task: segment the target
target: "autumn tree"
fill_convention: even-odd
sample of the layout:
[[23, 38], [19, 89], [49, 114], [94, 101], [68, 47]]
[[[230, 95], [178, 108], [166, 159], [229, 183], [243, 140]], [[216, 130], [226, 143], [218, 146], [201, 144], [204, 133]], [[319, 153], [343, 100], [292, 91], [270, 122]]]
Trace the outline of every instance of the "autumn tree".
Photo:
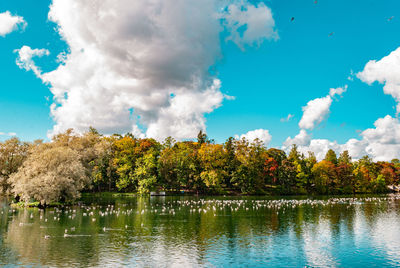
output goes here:
[[158, 142], [153, 139], [136, 139], [134, 136], [127, 134], [123, 138], [119, 139], [114, 142], [115, 150], [114, 165], [116, 166], [116, 170], [118, 177], [116, 185], [119, 190], [139, 190], [144, 193], [149, 191], [151, 187], [155, 186], [157, 174], [157, 160], [161, 146]]
[[204, 190], [205, 186], [200, 177], [201, 169], [197, 153], [199, 146], [197, 142], [186, 141], [182, 142], [178, 142], [171, 148], [167, 148], [162, 151], [159, 160], [159, 170], [161, 179], [164, 183], [164, 185], [177, 189], [182, 189], [198, 191]]
[[227, 159], [225, 155], [225, 151], [223, 145], [217, 144], [211, 144], [203, 143], [198, 151], [198, 156], [200, 165], [202, 169], [200, 176], [205, 185], [209, 188], [216, 191], [221, 191], [223, 187], [227, 187], [223, 183], [226, 181], [227, 173], [225, 168], [227, 164]]
[[118, 176], [116, 168], [114, 164], [115, 148], [114, 142], [119, 138], [114, 135], [110, 137], [102, 137], [100, 141], [94, 146], [95, 150], [96, 158], [91, 161], [90, 164], [92, 167], [92, 172], [91, 176], [93, 180], [93, 184], [98, 191], [105, 190], [112, 191], [116, 186], [116, 181], [118, 180]]
[[354, 170], [353, 164], [350, 156], [347, 150], [344, 150], [340, 155], [338, 159], [338, 163], [336, 168], [338, 181], [337, 182], [337, 189], [338, 193], [348, 194], [351, 193], [355, 193], [356, 191], [355, 180], [353, 172]]
[[15, 195], [20, 197], [24, 201], [37, 200], [43, 205], [58, 201], [65, 201], [74, 200], [80, 197], [80, 191], [86, 187], [90, 182], [90, 178], [85, 173], [85, 169], [81, 161], [78, 153], [70, 148], [63, 146], [56, 146], [53, 144], [43, 144], [33, 148], [29, 156], [20, 169], [9, 178], [13, 186], [12, 191]]
[[337, 156], [334, 150], [330, 149], [329, 149], [326, 154], [325, 158], [323, 159], [326, 161], [328, 161], [335, 165], [337, 165], [338, 161]]
[[266, 178], [264, 170], [264, 166], [265, 162], [269, 155], [266, 153], [266, 149], [261, 141], [256, 138], [251, 144], [244, 138], [235, 142], [235, 154], [238, 161], [238, 165], [232, 177], [232, 182], [233, 186], [239, 190], [244, 193], [255, 193], [263, 191], [265, 187], [265, 182]]
[[372, 180], [373, 181], [377, 178], [378, 174], [376, 165], [375, 164], [369, 156], [364, 156], [356, 162], [354, 164], [354, 170], [353, 172], [355, 180], [355, 184], [356, 192], [369, 192], [370, 190]]
[[0, 193], [9, 193], [11, 185], [9, 178], [13, 173], [17, 172], [18, 168], [21, 167], [28, 155], [30, 144], [21, 141], [15, 137], [0, 143]]
[[312, 172], [314, 176], [315, 189], [317, 193], [322, 194], [331, 194], [333, 190], [332, 186], [336, 177], [336, 170], [335, 166], [331, 161], [323, 160], [314, 165], [312, 169]]
[[298, 151], [297, 146], [293, 145], [288, 157], [288, 159], [292, 164], [294, 167], [296, 171], [296, 183], [295, 181], [296, 187], [295, 192], [303, 194], [307, 193], [310, 187], [311, 173], [312, 175], [311, 168], [312, 168], [314, 163], [313, 163], [315, 156], [311, 155], [310, 159], [306, 159], [304, 155]]

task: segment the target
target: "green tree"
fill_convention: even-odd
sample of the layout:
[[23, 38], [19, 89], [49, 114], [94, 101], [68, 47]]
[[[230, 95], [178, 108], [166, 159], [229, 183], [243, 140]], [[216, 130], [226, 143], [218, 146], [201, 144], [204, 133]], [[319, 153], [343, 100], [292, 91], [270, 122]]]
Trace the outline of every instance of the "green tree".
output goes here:
[[235, 141], [233, 137], [229, 137], [227, 141], [225, 142], [224, 147], [225, 151], [226, 163], [225, 169], [226, 175], [224, 184], [228, 187], [230, 188], [233, 186], [232, 183], [232, 178], [234, 175], [237, 167], [239, 163], [236, 157], [235, 152]]
[[335, 165], [339, 164], [338, 163], [337, 155], [336, 155], [335, 151], [334, 151], [331, 149], [330, 148], [327, 152], [324, 160], [328, 161], [334, 164]]
[[334, 188], [332, 187], [336, 178], [335, 165], [330, 161], [324, 160], [318, 163], [317, 163], [313, 166], [312, 171], [314, 177], [315, 189], [317, 193], [322, 194], [330, 194], [334, 193]]
[[198, 155], [200, 163], [202, 170], [200, 176], [206, 187], [212, 190], [219, 192], [225, 187], [224, 182], [226, 181], [227, 173], [225, 169], [227, 164], [227, 160], [223, 146], [218, 144], [205, 144], [207, 143], [201, 145], [201, 147], [198, 151]]
[[97, 157], [90, 162], [92, 168], [92, 172], [91, 176], [93, 180], [93, 184], [98, 191], [106, 190], [111, 191], [116, 187], [116, 182], [118, 178], [116, 167], [114, 164], [115, 148], [114, 142], [119, 138], [115, 136], [109, 137], [104, 137], [95, 145], [96, 155]]
[[157, 177], [157, 156], [158, 152], [153, 151], [155, 150], [151, 150], [140, 158], [136, 162], [136, 167], [134, 173], [134, 177], [138, 182], [138, 192], [142, 194], [148, 193], [156, 187], [158, 182]]

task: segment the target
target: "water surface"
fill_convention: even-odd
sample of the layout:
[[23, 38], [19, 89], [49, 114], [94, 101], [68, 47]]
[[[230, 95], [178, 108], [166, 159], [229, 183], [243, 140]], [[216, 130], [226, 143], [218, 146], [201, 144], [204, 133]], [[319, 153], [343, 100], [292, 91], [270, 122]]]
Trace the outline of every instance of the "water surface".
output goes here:
[[148, 267], [224, 267], [228, 266], [275, 267], [371, 267], [400, 267], [400, 196], [395, 195], [379, 196], [338, 197], [304, 198], [228, 197], [174, 197], [86, 198], [80, 205], [41, 210], [36, 208], [11, 209], [4, 200], [0, 202], [0, 265], [16, 266], [115, 267], [127, 266]]

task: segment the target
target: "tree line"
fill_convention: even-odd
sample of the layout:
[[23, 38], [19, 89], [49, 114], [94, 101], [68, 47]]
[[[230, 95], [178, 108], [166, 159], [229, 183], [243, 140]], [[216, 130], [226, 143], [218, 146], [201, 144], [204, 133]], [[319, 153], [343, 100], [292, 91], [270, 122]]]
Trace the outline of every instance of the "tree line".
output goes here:
[[293, 145], [288, 155], [284, 151], [274, 148], [266, 148], [260, 140], [252, 141], [230, 138], [224, 144], [217, 144], [201, 131], [195, 141], [176, 141], [170, 137], [161, 142], [148, 138], [138, 138], [129, 133], [124, 135], [103, 136], [91, 127], [88, 132], [81, 135], [75, 134], [72, 129], [53, 137], [51, 142], [36, 141], [28, 143], [21, 141], [15, 137], [0, 143], [0, 189], [3, 193], [10, 194], [23, 201], [39, 201], [44, 204], [74, 200], [80, 197], [80, 193], [85, 191], [96, 192], [110, 191], [147, 193], [157, 190], [206, 194], [341, 194], [368, 193], [383, 193], [388, 191], [389, 187], [400, 183], [400, 160], [394, 159], [390, 162], [374, 162], [370, 157], [366, 156], [356, 161], [352, 160], [347, 150], [338, 155], [332, 150], [328, 151], [324, 160], [318, 162], [314, 154], [310, 151], [307, 156], [298, 151], [297, 146]]

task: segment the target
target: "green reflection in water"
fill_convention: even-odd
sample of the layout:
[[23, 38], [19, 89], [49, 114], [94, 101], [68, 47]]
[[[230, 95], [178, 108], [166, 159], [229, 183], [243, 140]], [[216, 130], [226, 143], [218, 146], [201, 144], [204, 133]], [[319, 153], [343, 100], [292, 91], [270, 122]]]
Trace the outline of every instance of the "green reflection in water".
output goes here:
[[95, 197], [84, 199], [80, 205], [41, 210], [36, 208], [12, 209], [7, 205], [6, 200], [0, 201], [0, 264], [14, 266], [22, 265], [45, 266], [141, 266], [266, 266], [353, 266], [357, 265], [400, 266], [400, 195], [370, 196], [306, 199], [247, 197], [146, 197], [115, 198]]

